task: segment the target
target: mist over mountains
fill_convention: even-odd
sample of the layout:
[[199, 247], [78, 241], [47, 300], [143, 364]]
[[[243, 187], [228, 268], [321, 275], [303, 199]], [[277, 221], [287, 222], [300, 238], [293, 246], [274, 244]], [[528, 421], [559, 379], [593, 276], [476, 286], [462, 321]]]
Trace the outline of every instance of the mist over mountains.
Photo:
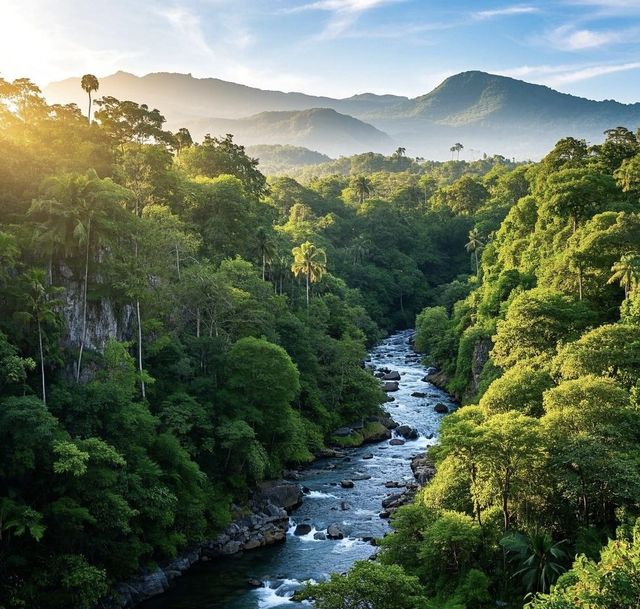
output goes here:
[[[475, 159], [483, 154], [498, 154], [519, 159], [535, 159], [543, 155], [561, 137], [571, 136], [597, 143], [603, 139], [603, 130], [621, 125], [633, 130], [640, 126], [640, 103], [624, 104], [612, 100], [594, 101], [558, 92], [548, 87], [477, 71], [469, 71], [450, 77], [432, 91], [416, 98], [366, 93], [342, 99], [313, 96], [295, 92], [268, 91], [213, 78], [198, 79], [186, 74], [155, 73], [140, 77], [122, 71], [101, 79], [98, 94], [133, 100], [157, 108], [166, 116], [169, 130], [187, 126], [197, 141], [207, 133], [214, 135], [234, 133], [236, 141], [245, 145], [276, 144], [300, 146], [333, 156], [370, 151], [390, 154], [398, 146], [405, 147], [408, 155], [440, 160], [451, 158], [450, 147], [455, 142], [463, 143], [465, 148], [461, 158]], [[85, 104], [85, 96], [77, 77], [47, 85], [45, 93], [50, 102]]]

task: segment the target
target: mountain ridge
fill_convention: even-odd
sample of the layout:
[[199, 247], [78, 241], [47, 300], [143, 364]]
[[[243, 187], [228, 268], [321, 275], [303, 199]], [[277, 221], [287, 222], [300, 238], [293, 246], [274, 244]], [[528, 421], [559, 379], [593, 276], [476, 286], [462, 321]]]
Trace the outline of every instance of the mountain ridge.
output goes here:
[[[449, 77], [431, 91], [415, 98], [392, 95], [362, 93], [340, 99], [290, 92], [260, 89], [211, 77], [199, 79], [188, 74], [157, 72], [140, 77], [121, 71], [102, 79], [99, 94], [112, 95], [121, 99], [130, 99], [156, 107], [167, 117], [167, 128], [189, 127], [197, 140], [208, 132], [219, 134], [225, 129], [235, 130], [238, 141], [246, 145], [275, 144], [302, 146], [333, 156], [363, 152], [362, 145], [371, 145], [370, 151], [390, 152], [389, 147], [396, 143], [406, 148], [409, 154], [436, 159], [448, 159], [450, 146], [459, 140], [471, 154], [485, 153], [532, 159], [541, 156], [560, 138], [568, 136], [599, 142], [605, 129], [622, 126], [635, 130], [640, 124], [640, 103], [626, 104], [612, 100], [598, 101], [559, 92], [549, 87], [477, 70], [469, 70]], [[76, 78], [50, 84], [44, 93], [52, 102], [84, 104], [85, 97]], [[317, 114], [311, 119], [308, 110], [334, 110], [330, 120]], [[371, 139], [354, 140], [354, 132], [363, 134], [367, 131]], [[278, 112], [297, 113], [284, 121]], [[327, 131], [325, 137], [320, 131], [320, 121]]]

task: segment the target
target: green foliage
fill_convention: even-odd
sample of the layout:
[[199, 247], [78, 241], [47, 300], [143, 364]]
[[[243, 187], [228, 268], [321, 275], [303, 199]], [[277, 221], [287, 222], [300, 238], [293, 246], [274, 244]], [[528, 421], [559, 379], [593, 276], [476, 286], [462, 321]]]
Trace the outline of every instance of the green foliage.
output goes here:
[[423, 589], [416, 577], [405, 574], [401, 567], [394, 565], [386, 566], [366, 561], [362, 561], [355, 564], [346, 575], [333, 574], [327, 582], [309, 585], [297, 596], [301, 599], [314, 599], [317, 609], [358, 609], [364, 606], [374, 609], [420, 609], [423, 605]]

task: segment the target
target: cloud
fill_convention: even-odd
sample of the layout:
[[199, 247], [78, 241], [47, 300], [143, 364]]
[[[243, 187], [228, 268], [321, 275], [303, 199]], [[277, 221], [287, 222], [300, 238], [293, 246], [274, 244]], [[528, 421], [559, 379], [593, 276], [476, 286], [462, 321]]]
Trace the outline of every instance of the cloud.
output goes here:
[[575, 64], [523, 66], [495, 72], [502, 75], [517, 78], [523, 78], [529, 81], [554, 87], [587, 80], [601, 76], [622, 72], [640, 70], [640, 61], [614, 64]]
[[295, 13], [315, 10], [332, 12], [332, 15], [325, 29], [318, 35], [317, 39], [334, 39], [342, 35], [358, 20], [361, 15], [367, 11], [387, 5], [406, 1], [404, 0], [317, 0], [317, 1], [290, 8], [285, 10], [286, 13]]
[[538, 7], [518, 5], [516, 6], [511, 6], [498, 9], [480, 11], [473, 14], [474, 19], [489, 19], [497, 17], [537, 13], [541, 11]]
[[638, 39], [640, 32], [639, 28], [633, 28], [621, 30], [609, 30], [577, 29], [571, 25], [565, 25], [552, 30], [545, 38], [545, 42], [551, 44], [555, 49], [566, 51], [580, 51], [594, 49], [615, 44], [627, 43]]

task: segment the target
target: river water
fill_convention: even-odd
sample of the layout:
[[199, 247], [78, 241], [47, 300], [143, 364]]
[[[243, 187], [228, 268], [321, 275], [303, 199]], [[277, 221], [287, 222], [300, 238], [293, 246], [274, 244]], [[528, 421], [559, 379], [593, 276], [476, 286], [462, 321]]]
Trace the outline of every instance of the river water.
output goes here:
[[[395, 333], [370, 352], [370, 366], [384, 367], [400, 372], [399, 390], [390, 394], [396, 399], [385, 406], [395, 421], [412, 426], [420, 432], [420, 438], [395, 447], [386, 441], [347, 451], [344, 458], [319, 460], [303, 471], [299, 483], [310, 490], [305, 496], [303, 504], [291, 514], [289, 534], [285, 543], [217, 561], [197, 564], [176, 581], [170, 592], [141, 604], [141, 609], [291, 609], [296, 606], [289, 598], [304, 580], [325, 580], [330, 572], [346, 572], [356, 560], [368, 558], [376, 549], [366, 540], [384, 535], [388, 530], [388, 521], [380, 518], [381, 503], [387, 495], [402, 491], [384, 487], [387, 481], [413, 482], [410, 462], [412, 457], [434, 443], [442, 416], [434, 411], [435, 404], [442, 402], [451, 408], [454, 404], [446, 393], [423, 381], [426, 370], [410, 347], [411, 330]], [[346, 535], [343, 540], [318, 540], [314, 538], [315, 532], [323, 532], [331, 523], [336, 523]], [[295, 526], [301, 522], [312, 526], [311, 533], [304, 536], [294, 536]], [[247, 582], [251, 577], [265, 582], [265, 588], [249, 589]], [[339, 482], [345, 479], [355, 480], [353, 489], [343, 489]], [[413, 397], [414, 392], [424, 393], [427, 397]], [[356, 480], [362, 476], [372, 476], [365, 480]]]

